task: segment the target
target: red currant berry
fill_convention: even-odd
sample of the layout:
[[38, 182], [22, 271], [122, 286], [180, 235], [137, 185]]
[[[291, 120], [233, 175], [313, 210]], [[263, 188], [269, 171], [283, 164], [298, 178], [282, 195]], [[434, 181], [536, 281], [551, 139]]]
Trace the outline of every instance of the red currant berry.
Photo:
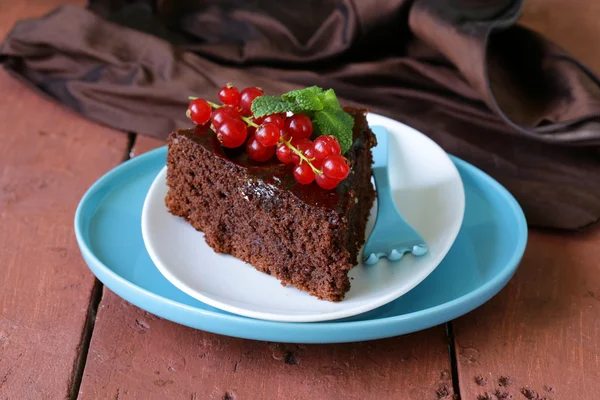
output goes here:
[[320, 169], [322, 164], [322, 160], [317, 160], [315, 156], [314, 143], [309, 147], [305, 148], [303, 151], [304, 155], [311, 161], [311, 163], [315, 168]]
[[[301, 151], [302, 151], [305, 155], [307, 150], [313, 148], [313, 142], [307, 139], [298, 139], [294, 138], [291, 142], [292, 146]], [[291, 157], [293, 161], [296, 165], [300, 163], [300, 159], [299, 155], [294, 152], [293, 153]]]
[[224, 147], [231, 148], [235, 148], [241, 146], [245, 141], [247, 137], [247, 131], [246, 124], [240, 119], [226, 119], [217, 130], [217, 137], [220, 142]]
[[258, 125], [260, 125], [264, 122], [265, 118], [266, 117], [253, 117], [252, 116], [251, 121]]
[[228, 84], [221, 88], [218, 94], [218, 98], [223, 104], [228, 105], [234, 107], [238, 107], [241, 97], [239, 90], [235, 86]]
[[297, 182], [301, 184], [310, 184], [315, 178], [315, 174], [310, 166], [305, 161], [303, 163], [296, 165], [293, 171], [293, 175]]
[[265, 123], [257, 130], [256, 135], [257, 140], [264, 146], [274, 146], [278, 143], [280, 136], [280, 130], [275, 124], [271, 123]]
[[323, 174], [330, 178], [334, 179], [341, 180], [345, 179], [348, 175], [350, 169], [346, 161], [343, 156], [334, 154], [328, 156], [323, 162], [322, 166]]
[[315, 180], [318, 186], [326, 190], [330, 190], [335, 188], [341, 181], [328, 177], [324, 174], [317, 174], [315, 178]]
[[281, 130], [284, 126], [285, 121], [284, 120], [279, 114], [272, 114], [267, 116], [266, 116], [262, 122], [263, 123], [272, 123], [276, 125]]
[[250, 137], [246, 144], [246, 150], [249, 158], [255, 161], [262, 162], [267, 161], [272, 158], [275, 153], [275, 146], [264, 146], [258, 141], [256, 136], [252, 136], [254, 137]]
[[280, 136], [282, 140], [287, 141], [291, 140], [292, 139], [290, 134], [283, 128], [281, 129], [280, 130]]
[[307, 115], [301, 114], [295, 114], [290, 117], [286, 119], [284, 127], [287, 132], [295, 139], [307, 139], [311, 136], [313, 131], [313, 127], [312, 123], [310, 119]]
[[279, 161], [285, 164], [289, 164], [294, 163], [294, 160], [292, 159], [292, 155], [296, 155], [293, 152], [287, 145], [283, 144], [279, 144], [277, 147], [276, 152], [277, 157]]
[[202, 125], [209, 121], [211, 117], [211, 107], [206, 100], [202, 99], [195, 99], [190, 102], [186, 115], [196, 124]]
[[215, 129], [219, 129], [223, 122], [229, 119], [239, 119], [239, 112], [235, 108], [227, 106], [223, 106], [213, 111], [212, 116], [212, 123]]
[[251, 109], [251, 105], [254, 99], [264, 95], [263, 91], [261, 89], [254, 87], [244, 89], [241, 93], [241, 97], [239, 105], [244, 115], [252, 115]]
[[314, 157], [318, 160], [324, 160], [327, 156], [341, 153], [341, 148], [338, 141], [336, 137], [327, 135], [317, 137], [314, 142]]

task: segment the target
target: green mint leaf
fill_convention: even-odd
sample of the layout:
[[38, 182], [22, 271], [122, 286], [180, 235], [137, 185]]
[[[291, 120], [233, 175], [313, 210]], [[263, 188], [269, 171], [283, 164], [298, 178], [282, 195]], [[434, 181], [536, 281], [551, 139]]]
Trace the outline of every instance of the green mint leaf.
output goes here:
[[318, 96], [323, 94], [325, 92], [319, 87], [315, 86], [312, 86], [301, 89], [293, 90], [286, 93], [281, 96], [288, 99], [294, 99], [299, 96]]
[[296, 112], [311, 111], [318, 111], [324, 108], [323, 104], [320, 99], [320, 95], [322, 95], [323, 91], [321, 88], [314, 86], [307, 88], [296, 90], [291, 91], [282, 95], [282, 99], [295, 103], [296, 107]]
[[335, 136], [340, 144], [342, 155], [351, 147], [353, 140], [353, 132], [354, 120], [352, 116], [341, 109], [328, 108], [316, 112], [314, 116], [313, 122], [316, 126], [321, 134]]
[[316, 86], [295, 90], [284, 94], [280, 97], [274, 96], [262, 96], [255, 99], [250, 107], [255, 118], [278, 113], [284, 113], [289, 112], [306, 114], [312, 119], [315, 136], [332, 135], [338, 139], [343, 154], [347, 152], [353, 143], [352, 137], [354, 121], [353, 117], [342, 109], [333, 89], [324, 90]]
[[288, 101], [282, 98], [275, 96], [261, 96], [254, 99], [251, 105], [251, 110], [255, 118], [256, 117], [260, 117], [272, 114], [278, 113], [282, 113], [296, 110], [296, 105], [292, 102]]
[[326, 108], [341, 109], [341, 107], [335, 93], [333, 89], [328, 89], [328, 90], [321, 94], [319, 97], [325, 109]]

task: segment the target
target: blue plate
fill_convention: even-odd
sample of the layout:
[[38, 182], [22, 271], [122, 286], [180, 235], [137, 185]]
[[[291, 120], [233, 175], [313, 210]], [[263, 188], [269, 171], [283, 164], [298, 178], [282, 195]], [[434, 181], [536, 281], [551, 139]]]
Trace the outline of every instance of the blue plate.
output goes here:
[[513, 197], [498, 183], [480, 170], [457, 158], [452, 157], [464, 182], [466, 201], [464, 221], [453, 247], [436, 270], [414, 289], [398, 299], [372, 311], [343, 320], [309, 323], [290, 323], [259, 320], [235, 315], [209, 306], [183, 293], [164, 278], [151, 261], [144, 245], [141, 232], [141, 210], [147, 192], [154, 178], [165, 164], [166, 146], [128, 161], [106, 174], [91, 187], [80, 202], [75, 217], [75, 233], [83, 256], [93, 273], [109, 288], [124, 299], [145, 310], [166, 319], [195, 328], [220, 334], [251, 339], [293, 343], [333, 343], [369, 340], [400, 335], [420, 330], [446, 322], [473, 310], [494, 296], [512, 277], [525, 250], [527, 239], [527, 227], [523, 212]]

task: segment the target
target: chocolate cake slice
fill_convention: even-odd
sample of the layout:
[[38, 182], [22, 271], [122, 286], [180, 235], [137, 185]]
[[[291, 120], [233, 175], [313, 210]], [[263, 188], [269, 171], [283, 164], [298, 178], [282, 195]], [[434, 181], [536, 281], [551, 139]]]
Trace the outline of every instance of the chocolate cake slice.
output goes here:
[[198, 230], [204, 232], [206, 241], [216, 252], [230, 254], [252, 265], [258, 270], [275, 277], [284, 285], [292, 285], [321, 299], [340, 302], [350, 288], [348, 272], [358, 261], [358, 253], [365, 240], [366, 223], [376, 194], [371, 183], [372, 148], [377, 142], [366, 121], [366, 111], [345, 108], [354, 117], [353, 144], [345, 155], [351, 166], [351, 171], [347, 178], [333, 190], [323, 190], [315, 184], [301, 185], [294, 180], [290, 165], [284, 165], [275, 158], [267, 163], [258, 163], [251, 160], [243, 150], [222, 148], [215, 134], [210, 128], [201, 126], [172, 133], [168, 139], [167, 182], [169, 189], [165, 202], [170, 212], [183, 218]]

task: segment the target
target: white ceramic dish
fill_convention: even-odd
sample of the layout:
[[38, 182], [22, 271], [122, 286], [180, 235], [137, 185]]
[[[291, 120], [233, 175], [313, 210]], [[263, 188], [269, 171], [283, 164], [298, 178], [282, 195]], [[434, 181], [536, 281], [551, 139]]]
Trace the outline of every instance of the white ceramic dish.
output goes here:
[[[462, 182], [455, 166], [447, 155], [438, 145], [421, 133], [399, 122], [374, 114], [368, 114], [369, 125], [385, 126], [390, 134], [390, 180], [397, 207], [406, 219], [426, 240], [429, 250], [425, 256], [417, 257], [406, 255], [399, 261], [391, 263], [384, 258], [374, 266], [358, 265], [350, 271], [351, 289], [342, 302], [334, 303], [320, 300], [292, 287], [284, 287], [275, 278], [257, 271], [251, 266], [231, 256], [215, 253], [205, 242], [202, 234], [181, 219], [169, 214], [163, 201], [167, 192], [166, 179], [166, 167], [158, 174], [147, 195], [142, 212], [142, 235], [149, 255], [161, 273], [180, 290], [207, 304], [229, 312], [258, 319], [293, 322], [312, 322], [339, 319], [363, 313], [392, 301], [415, 287], [437, 267], [451, 247], [461, 226], [465, 207], [465, 196]], [[375, 203], [367, 228], [367, 236], [373, 225], [376, 208]]]

